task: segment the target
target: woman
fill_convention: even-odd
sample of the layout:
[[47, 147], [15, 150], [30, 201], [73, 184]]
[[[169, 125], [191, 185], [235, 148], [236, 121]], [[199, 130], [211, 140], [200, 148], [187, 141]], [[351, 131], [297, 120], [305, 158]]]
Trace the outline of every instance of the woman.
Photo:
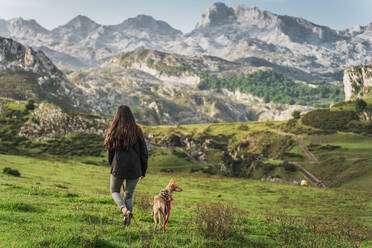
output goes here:
[[[104, 142], [104, 146], [108, 152], [108, 159], [111, 166], [111, 170], [110, 187], [112, 196], [124, 215], [123, 225], [126, 226], [130, 224], [133, 208], [133, 194], [136, 186], [139, 179], [144, 179], [147, 169], [148, 153], [143, 133], [140, 127], [136, 124], [135, 119], [129, 107], [125, 105], [119, 106], [115, 115], [107, 132], [106, 137]], [[126, 181], [124, 202], [119, 192], [124, 180]]]

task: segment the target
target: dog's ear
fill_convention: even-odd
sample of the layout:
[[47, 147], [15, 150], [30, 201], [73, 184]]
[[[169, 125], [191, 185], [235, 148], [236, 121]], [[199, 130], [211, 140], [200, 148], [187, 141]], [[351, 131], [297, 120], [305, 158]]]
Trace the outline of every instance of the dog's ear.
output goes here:
[[176, 182], [175, 179], [171, 178], [170, 180], [170, 184], [174, 184]]

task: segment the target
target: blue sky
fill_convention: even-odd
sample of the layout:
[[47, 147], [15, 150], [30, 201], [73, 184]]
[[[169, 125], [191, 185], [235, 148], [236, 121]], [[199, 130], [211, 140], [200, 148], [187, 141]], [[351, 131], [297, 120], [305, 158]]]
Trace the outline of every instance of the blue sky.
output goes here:
[[[172, 26], [185, 32], [190, 32], [210, 4], [216, 2], [211, 0], [0, 0], [0, 19], [10, 19], [16, 17], [22, 17], [26, 19], [34, 19], [43, 26], [49, 29], [62, 25], [74, 17], [79, 14], [86, 15], [98, 23], [103, 24], [117, 24], [130, 17], [133, 17], [139, 14], [145, 14], [152, 15], [154, 18], [166, 21]], [[255, 6], [279, 14], [283, 14], [305, 18], [317, 24], [329, 26], [335, 29], [343, 29], [357, 25], [366, 25], [372, 21], [372, 0], [227, 0], [222, 2], [231, 7], [240, 4], [251, 6]]]

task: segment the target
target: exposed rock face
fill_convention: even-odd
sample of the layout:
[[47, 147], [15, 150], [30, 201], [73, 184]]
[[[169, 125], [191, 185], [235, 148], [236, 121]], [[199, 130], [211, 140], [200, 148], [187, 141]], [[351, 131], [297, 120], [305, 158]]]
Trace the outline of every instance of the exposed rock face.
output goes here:
[[134, 18], [130, 18], [126, 20], [120, 24], [114, 27], [116, 27], [122, 29], [134, 29], [151, 32], [156, 33], [163, 35], [171, 35], [169, 34], [176, 35], [181, 34], [182, 32], [173, 28], [167, 23], [163, 21], [157, 20], [156, 21], [153, 17], [146, 15], [139, 15]]
[[368, 65], [366, 66], [358, 66], [347, 68], [344, 72], [344, 76], [343, 83], [344, 81], [345, 101], [352, 100], [358, 98], [372, 98], [372, 65]]
[[0, 38], [0, 70], [10, 70], [14, 71], [18, 68], [27, 71], [31, 71], [35, 73], [45, 73], [52, 74], [49, 76], [57, 77], [63, 79], [64, 78], [64, 74], [60, 72], [42, 51], [36, 51], [29, 47], [26, 47], [19, 43], [13, 40], [5, 38]]
[[213, 26], [224, 25], [222, 24], [230, 23], [236, 20], [236, 15], [235, 17], [234, 9], [232, 8], [227, 7], [225, 4], [221, 3], [216, 3], [214, 4], [209, 6], [206, 13], [202, 15], [200, 22], [196, 25], [195, 29], [199, 29], [208, 27]]

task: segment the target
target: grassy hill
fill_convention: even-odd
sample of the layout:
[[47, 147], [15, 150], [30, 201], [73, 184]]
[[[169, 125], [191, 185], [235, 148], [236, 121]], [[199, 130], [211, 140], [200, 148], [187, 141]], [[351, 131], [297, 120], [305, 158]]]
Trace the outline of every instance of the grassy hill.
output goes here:
[[[0, 173], [0, 247], [7, 247], [370, 247], [372, 243], [372, 219], [370, 213], [372, 206], [372, 194], [368, 192], [339, 189], [331, 189], [327, 190], [264, 182], [254, 180], [231, 178], [201, 174], [177, 173], [172, 175], [155, 172], [149, 174], [137, 187], [134, 203], [135, 216], [141, 228], [133, 225], [127, 229], [121, 228], [121, 214], [111, 198], [109, 191], [109, 168], [68, 161], [44, 160], [22, 156], [0, 155], [0, 170], [10, 166], [21, 173], [21, 177]], [[153, 226], [149, 202], [168, 182], [171, 175], [185, 191], [174, 194], [174, 198], [168, 232], [164, 235], [160, 233], [155, 234], [151, 231]], [[223, 219], [223, 225], [219, 227], [217, 219]], [[216, 230], [211, 227], [217, 225]], [[206, 227], [207, 222], [211, 228]]]
[[[344, 130], [322, 129], [302, 124], [308, 115], [313, 116], [312, 112], [307, 114], [299, 121], [295, 120], [279, 122], [261, 122], [183, 125], [177, 126], [142, 126], [149, 141], [151, 171], [170, 170], [176, 172], [200, 172], [238, 177], [244, 177], [262, 180], [276, 180], [295, 183], [305, 178], [303, 174], [288, 164], [288, 162], [297, 162], [320, 180], [328, 187], [342, 187], [350, 189], [369, 190], [372, 184], [370, 179], [372, 175], [371, 150], [369, 146], [371, 135], [368, 131], [368, 122], [362, 122], [366, 128], [357, 133]], [[47, 159], [55, 159], [65, 161], [77, 161], [94, 165], [107, 165], [106, 153], [102, 146], [105, 127], [100, 117], [76, 113], [65, 113], [61, 112], [64, 117], [56, 116], [59, 121], [41, 119], [31, 110], [27, 110], [25, 104], [18, 104], [11, 100], [2, 100], [0, 119], [0, 153], [29, 156]], [[304, 145], [320, 162], [313, 164], [300, 148], [296, 135], [302, 137]], [[24, 132], [25, 128], [34, 125], [37, 132]], [[340, 113], [332, 118], [343, 118], [344, 114]], [[78, 125], [82, 125], [87, 128], [81, 132]], [[50, 126], [50, 122], [57, 122], [59, 126]], [[50, 128], [36, 126], [39, 122]], [[91, 131], [87, 131], [91, 125], [97, 127]], [[18, 136], [21, 129], [26, 136]], [[51, 113], [58, 113], [57, 109], [52, 109]], [[70, 119], [78, 119], [78, 124]], [[345, 111], [332, 108], [332, 111]], [[56, 131], [61, 133], [53, 137]], [[334, 124], [329, 127], [334, 128]]]
[[[372, 220], [370, 210], [372, 206], [371, 181], [372, 175], [371, 134], [367, 128], [356, 133], [347, 125], [325, 125], [318, 128], [311, 125], [331, 116], [336, 123], [344, 111], [355, 111], [351, 102], [335, 106], [330, 112], [340, 111], [334, 115], [315, 115], [310, 113], [297, 120], [277, 122], [260, 122], [166, 126], [143, 126], [150, 145], [149, 175], [138, 186], [135, 198], [135, 215], [141, 227], [132, 226], [125, 231], [121, 226], [121, 216], [109, 193], [109, 169], [104, 149], [102, 131], [89, 129], [107, 121], [97, 116], [65, 111], [46, 104], [53, 116], [35, 115], [41, 104], [35, 106], [35, 111], [25, 102], [18, 102], [8, 99], [0, 99], [0, 233], [0, 247], [214, 247], [370, 247], [372, 243]], [[175, 200], [168, 234], [153, 234], [150, 202], [155, 194], [166, 185], [172, 176], [185, 191], [174, 194]], [[328, 189], [297, 186], [292, 182], [302, 180], [305, 176], [287, 162], [296, 162], [323, 182]], [[299, 142], [300, 136], [304, 147], [318, 159], [318, 163], [311, 162]], [[5, 167], [20, 171], [20, 177], [2, 173]], [[26, 136], [19, 136], [20, 130], [35, 125], [35, 130], [30, 129]], [[53, 118], [60, 120], [57, 127], [49, 125], [56, 122]], [[77, 124], [87, 128], [80, 132]], [[62, 132], [55, 136], [50, 134], [56, 132]], [[164, 169], [172, 173], [161, 173]]]

